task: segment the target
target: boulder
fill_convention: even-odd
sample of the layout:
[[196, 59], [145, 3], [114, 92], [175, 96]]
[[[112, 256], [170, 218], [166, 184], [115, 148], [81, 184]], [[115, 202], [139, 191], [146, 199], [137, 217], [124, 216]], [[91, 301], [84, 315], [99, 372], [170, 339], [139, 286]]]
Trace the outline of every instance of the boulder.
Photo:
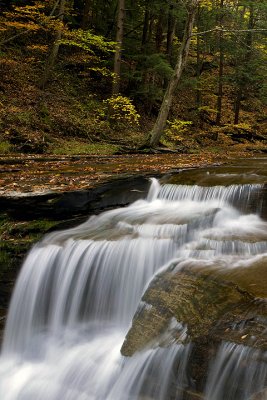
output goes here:
[[204, 388], [210, 363], [216, 353], [221, 342], [231, 342], [263, 350], [267, 350], [267, 302], [263, 299], [257, 298], [247, 291], [241, 288], [235, 283], [223, 278], [222, 276], [189, 269], [178, 271], [173, 268], [155, 277], [143, 297], [121, 350], [123, 355], [132, 356], [135, 352], [148, 347], [159, 346], [167, 346], [174, 342], [192, 343], [193, 347], [188, 367], [193, 384], [191, 389], [197, 393], [188, 398], [197, 398]]

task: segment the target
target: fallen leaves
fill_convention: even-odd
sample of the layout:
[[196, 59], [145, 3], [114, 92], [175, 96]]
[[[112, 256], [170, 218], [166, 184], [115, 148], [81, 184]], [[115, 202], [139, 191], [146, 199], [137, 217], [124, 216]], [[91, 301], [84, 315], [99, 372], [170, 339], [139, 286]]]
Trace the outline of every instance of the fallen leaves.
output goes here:
[[182, 168], [197, 167], [206, 165], [220, 161], [216, 156], [208, 154], [191, 155], [181, 154], [158, 154], [156, 155], [134, 155], [112, 156], [76, 156], [78, 157], [66, 156], [57, 157], [51, 156], [16, 156], [12, 158], [4, 157], [0, 157], [0, 170], [1, 174], [0, 187], [0, 191], [1, 195], [17, 194], [39, 192], [56, 191], [58, 192], [83, 189], [91, 187], [104, 182], [115, 176], [122, 176], [125, 174], [150, 174], [161, 173]]

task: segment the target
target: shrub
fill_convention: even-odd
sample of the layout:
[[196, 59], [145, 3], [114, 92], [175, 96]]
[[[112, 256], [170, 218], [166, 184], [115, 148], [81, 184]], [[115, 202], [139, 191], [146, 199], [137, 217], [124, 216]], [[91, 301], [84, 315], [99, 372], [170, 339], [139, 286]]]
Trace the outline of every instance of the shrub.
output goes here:
[[165, 135], [170, 139], [174, 141], [178, 142], [183, 140], [183, 134], [188, 133], [188, 128], [191, 124], [192, 126], [192, 121], [187, 121], [176, 119], [172, 122], [168, 121], [168, 127], [165, 131]]
[[12, 145], [7, 141], [0, 141], [0, 154], [6, 154], [11, 152], [12, 150]]
[[133, 127], [138, 125], [140, 116], [137, 112], [135, 107], [130, 99], [124, 96], [116, 95], [104, 101], [104, 108], [101, 113], [99, 117], [106, 117], [110, 123], [111, 127], [119, 129]]

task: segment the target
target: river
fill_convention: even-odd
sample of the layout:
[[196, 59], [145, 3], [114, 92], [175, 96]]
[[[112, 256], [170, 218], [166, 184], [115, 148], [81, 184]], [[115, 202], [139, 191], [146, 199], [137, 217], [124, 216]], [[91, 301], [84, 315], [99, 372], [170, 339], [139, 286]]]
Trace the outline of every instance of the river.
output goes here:
[[[121, 349], [137, 310], [144, 307], [148, 312], [152, 306], [141, 299], [157, 275], [172, 269], [179, 271], [188, 267], [213, 268], [215, 264], [226, 270], [249, 270], [259, 264], [261, 280], [266, 282], [267, 253], [266, 189], [267, 158], [259, 158], [247, 166], [247, 160], [241, 160], [238, 165], [181, 172], [175, 175], [166, 176], [159, 180], [152, 178], [148, 194], [140, 194], [140, 199], [126, 207], [114, 209], [92, 217], [77, 227], [47, 235], [31, 249], [25, 261], [15, 287], [8, 315], [0, 361], [0, 400], [182, 400], [200, 398], [208, 400], [238, 400], [267, 399], [267, 349], [223, 341], [209, 363], [205, 385], [200, 397], [188, 397], [193, 384], [188, 363], [193, 346], [185, 321], [172, 318], [163, 338], [155, 338], [146, 348], [141, 348], [130, 357], [122, 356]], [[168, 340], [174, 330], [177, 340]], [[251, 293], [258, 294], [255, 286]], [[264, 286], [261, 293], [264, 302]]]

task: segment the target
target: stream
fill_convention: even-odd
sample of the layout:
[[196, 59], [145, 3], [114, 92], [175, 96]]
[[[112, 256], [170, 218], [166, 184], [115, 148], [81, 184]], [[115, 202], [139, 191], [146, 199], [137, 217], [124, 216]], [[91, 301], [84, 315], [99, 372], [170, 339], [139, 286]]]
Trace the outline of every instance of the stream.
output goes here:
[[[149, 190], [129, 206], [106, 211], [71, 229], [49, 233], [28, 252], [16, 284], [9, 309], [0, 359], [0, 400], [267, 400], [267, 349], [266, 344], [267, 328], [267, 315], [261, 316], [261, 346], [256, 333], [239, 334], [239, 341], [222, 340], [207, 360], [207, 365], [199, 365], [206, 371], [203, 386], [199, 389], [190, 368], [195, 341], [185, 318], [179, 320], [176, 314], [170, 318], [158, 335], [127, 357], [121, 349], [127, 346], [129, 330], [133, 330], [143, 309], [148, 314], [153, 312], [153, 305], [146, 300], [146, 294], [160, 276], [168, 273], [178, 279], [181, 272], [188, 271], [192, 274], [204, 271], [229, 280], [254, 303], [254, 299], [261, 304], [266, 303], [267, 285], [267, 233], [266, 206], [267, 158], [259, 158], [250, 162], [243, 160], [232, 166], [212, 167], [166, 175], [158, 180], [152, 177]], [[185, 297], [184, 309], [186, 314], [190, 314], [188, 303], [197, 301], [191, 296]], [[174, 310], [176, 301], [170, 300]], [[173, 295], [165, 289], [167, 297]], [[239, 276], [236, 282], [233, 275]]]

